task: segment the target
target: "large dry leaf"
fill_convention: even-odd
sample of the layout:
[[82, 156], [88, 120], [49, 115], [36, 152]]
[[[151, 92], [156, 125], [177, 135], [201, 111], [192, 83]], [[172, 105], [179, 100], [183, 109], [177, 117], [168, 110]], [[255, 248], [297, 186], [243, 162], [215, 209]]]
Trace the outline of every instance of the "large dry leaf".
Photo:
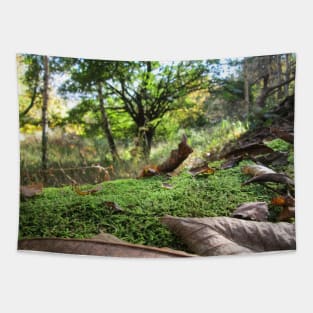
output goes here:
[[257, 176], [265, 174], [271, 174], [276, 173], [276, 172], [269, 168], [261, 165], [245, 165], [247, 166], [243, 166], [241, 169], [243, 173], [248, 175]]
[[24, 186], [20, 186], [20, 194], [23, 200], [24, 199], [33, 197], [42, 193], [43, 189], [43, 184], [41, 183], [39, 183], [37, 184], [28, 185]]
[[233, 150], [229, 152], [222, 156], [224, 158], [235, 157], [247, 155], [251, 155], [256, 156], [256, 155], [265, 154], [269, 153], [274, 152], [271, 148], [267, 146], [262, 143], [250, 143], [244, 145], [239, 148]]
[[251, 202], [247, 203], [244, 203], [237, 207], [231, 216], [236, 218], [247, 219], [245, 220], [263, 221], [267, 221], [269, 213], [268, 205], [264, 202]]
[[185, 252], [166, 248], [159, 248], [148, 246], [138, 245], [116, 240], [111, 238], [103, 238], [97, 239], [79, 239], [57, 238], [46, 238], [28, 239], [18, 240], [18, 250], [25, 250], [44, 251], [62, 253], [88, 255], [106, 256], [117, 257], [125, 257], [148, 258], [158, 258], [181, 257], [189, 257], [194, 255]]
[[187, 143], [187, 139], [186, 135], [183, 135], [182, 139], [178, 146], [178, 149], [172, 150], [170, 155], [162, 164], [157, 166], [155, 165], [146, 165], [141, 171], [138, 177], [137, 178], [149, 177], [157, 175], [161, 173], [167, 173], [165, 174], [172, 172], [179, 167], [179, 166], [189, 155], [189, 154], [193, 152], [193, 150]]
[[183, 218], [168, 216], [161, 218], [161, 222], [165, 225], [185, 243], [189, 247], [190, 251], [202, 256], [225, 255], [246, 253], [281, 250], [296, 250], [295, 225], [283, 222], [277, 223], [249, 221], [227, 217], [190, 218]]
[[256, 176], [248, 180], [241, 185], [246, 185], [252, 183], [256, 183], [254, 182], [261, 183], [270, 182], [279, 183], [287, 185], [294, 185], [294, 181], [286, 175], [284, 174], [274, 173], [270, 173], [268, 174], [264, 174]]
[[183, 135], [182, 139], [178, 146], [178, 149], [172, 150], [169, 158], [162, 163], [162, 164], [158, 166], [158, 171], [162, 173], [166, 173], [171, 172], [177, 168], [189, 155], [189, 154], [193, 152], [193, 150], [187, 143], [187, 139], [186, 135]]

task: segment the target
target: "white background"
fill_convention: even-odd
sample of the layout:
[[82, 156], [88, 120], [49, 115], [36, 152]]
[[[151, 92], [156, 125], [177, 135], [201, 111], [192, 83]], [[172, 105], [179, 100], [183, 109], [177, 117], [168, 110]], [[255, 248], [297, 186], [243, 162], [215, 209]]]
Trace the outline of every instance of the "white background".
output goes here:
[[[312, 248], [312, 123], [312, 100], [313, 96], [312, 79], [312, 10], [309, 6], [310, 1], [196, 1], [101, 1], [11, 1], [1, 1], [0, 16], [1, 67], [0, 98], [1, 115], [0, 132], [0, 196], [1, 200], [0, 231], [0, 287], [0, 312], [7, 312], [219, 312], [312, 312]], [[243, 257], [215, 257], [192, 260], [141, 260], [59, 255], [44, 253], [17, 252], [19, 168], [18, 112], [15, 61], [15, 56], [18, 52], [105, 59], [154, 59], [165, 60], [217, 58], [291, 52], [297, 52], [296, 105], [296, 164], [297, 252]]]

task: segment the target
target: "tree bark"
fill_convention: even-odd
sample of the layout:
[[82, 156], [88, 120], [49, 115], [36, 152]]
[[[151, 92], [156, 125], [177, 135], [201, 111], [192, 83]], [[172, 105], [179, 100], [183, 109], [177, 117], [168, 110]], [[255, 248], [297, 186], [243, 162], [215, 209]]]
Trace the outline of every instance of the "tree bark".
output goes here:
[[47, 157], [48, 135], [48, 110], [49, 92], [48, 87], [49, 89], [49, 60], [48, 56], [44, 56], [43, 58], [44, 66], [44, 78], [43, 76], [44, 82], [43, 95], [42, 116], [42, 164], [43, 178], [45, 183], [47, 180], [46, 172], [47, 168], [48, 157]]
[[[282, 81], [282, 67], [281, 62], [282, 60], [281, 55], [277, 55], [276, 59], [277, 63], [277, 82], [279, 85]], [[282, 87], [279, 87], [277, 97], [278, 97], [278, 101], [280, 101], [283, 97], [283, 92]]]
[[112, 156], [113, 162], [119, 162], [120, 160], [114, 140], [111, 130], [109, 122], [104, 105], [104, 102], [102, 90], [102, 83], [98, 81], [98, 95], [100, 108], [102, 120], [101, 124], [109, 144], [109, 146], [110, 152]]
[[[286, 59], [286, 70], [285, 74], [286, 78], [285, 78], [287, 82], [289, 80], [290, 76], [290, 72], [289, 55], [287, 54], [285, 55]], [[285, 97], [288, 97], [289, 93], [289, 83], [287, 83], [284, 87], [284, 93]]]
[[147, 162], [149, 160], [152, 144], [153, 139], [155, 131], [155, 129], [153, 128], [149, 128], [143, 132], [143, 146], [142, 144], [144, 156]]
[[247, 112], [247, 117], [249, 117], [250, 107], [250, 99], [249, 94], [250, 88], [249, 81], [248, 68], [247, 59], [245, 59], [243, 64], [244, 80], [244, 99], [245, 105]]

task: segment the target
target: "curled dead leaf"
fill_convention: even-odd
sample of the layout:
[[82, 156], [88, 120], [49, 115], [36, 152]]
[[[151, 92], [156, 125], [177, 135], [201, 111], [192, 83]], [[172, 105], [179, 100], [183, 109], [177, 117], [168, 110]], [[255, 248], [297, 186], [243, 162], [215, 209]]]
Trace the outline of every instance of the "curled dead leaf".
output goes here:
[[162, 164], [157, 167], [159, 172], [162, 173], [166, 173], [171, 172], [177, 168], [189, 155], [189, 154], [193, 152], [193, 150], [187, 143], [187, 139], [186, 135], [183, 135], [182, 139], [178, 146], [178, 149], [172, 150], [169, 158], [162, 163]]
[[264, 174], [256, 176], [255, 176], [252, 178], [243, 183], [242, 185], [246, 185], [252, 183], [256, 183], [254, 182], [261, 183], [270, 182], [279, 183], [287, 185], [294, 185], [294, 181], [284, 174], [274, 173], [270, 173], [268, 174]]
[[282, 222], [277, 223], [250, 221], [227, 217], [188, 218], [175, 217], [171, 216], [165, 216], [161, 219], [161, 223], [165, 225], [187, 245], [191, 251], [202, 256], [225, 255], [246, 253], [281, 250], [296, 250], [295, 225], [293, 224]]
[[241, 169], [243, 173], [248, 175], [257, 176], [265, 174], [269, 174], [276, 173], [276, 172], [269, 168], [261, 165], [245, 165], [247, 166], [243, 166]]
[[161, 173], [167, 174], [168, 173], [172, 172], [186, 159], [193, 150], [187, 143], [187, 139], [186, 135], [183, 135], [182, 139], [178, 146], [178, 149], [172, 150], [170, 155], [162, 164], [157, 166], [155, 165], [146, 165], [141, 171], [138, 177], [137, 178], [149, 177], [157, 175]]

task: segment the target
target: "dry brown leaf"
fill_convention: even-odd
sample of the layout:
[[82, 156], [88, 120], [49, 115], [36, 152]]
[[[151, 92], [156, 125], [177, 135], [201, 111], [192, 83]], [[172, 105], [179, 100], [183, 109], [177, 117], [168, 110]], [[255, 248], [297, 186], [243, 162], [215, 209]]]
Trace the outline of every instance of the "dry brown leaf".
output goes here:
[[243, 156], [239, 156], [237, 157], [232, 157], [224, 162], [222, 164], [220, 168], [223, 169], [228, 169], [233, 167], [237, 165], [243, 158]]
[[172, 150], [169, 158], [166, 159], [162, 164], [158, 166], [154, 165], [146, 165], [141, 171], [138, 177], [137, 178], [149, 177], [157, 175], [160, 173], [167, 173], [165, 174], [172, 172], [177, 168], [178, 168], [181, 163], [189, 156], [189, 154], [193, 152], [192, 148], [187, 144], [187, 138], [184, 134], [182, 138], [182, 139], [179, 145], [178, 144], [178, 149]]
[[155, 175], [159, 174], [159, 171], [157, 166], [155, 165], [147, 165], [145, 166], [144, 166], [139, 175], [138, 178], [149, 177], [155, 176]]
[[192, 176], [203, 175], [207, 175], [212, 174], [216, 171], [213, 168], [209, 167], [206, 165], [203, 166], [194, 168], [193, 168], [188, 171]]
[[178, 149], [172, 150], [169, 158], [162, 163], [162, 164], [158, 166], [158, 171], [161, 173], [166, 173], [171, 172], [177, 168], [189, 155], [189, 154], [193, 152], [193, 150], [187, 143], [187, 139], [186, 135], [183, 135], [182, 139], [178, 146]]
[[81, 190], [77, 185], [73, 185], [73, 188], [75, 192], [79, 195], [85, 196], [83, 195], [89, 195], [97, 192], [101, 190], [103, 186], [99, 185], [89, 190]]
[[184, 218], [169, 216], [161, 217], [161, 222], [165, 225], [187, 245], [191, 251], [202, 256], [225, 255], [246, 253], [281, 250], [296, 250], [295, 225], [283, 222], [277, 223], [249, 221], [227, 217], [190, 218]]
[[237, 207], [231, 216], [235, 218], [239, 218], [248, 220], [261, 221], [267, 221], [269, 213], [268, 208], [266, 202], [251, 202], [247, 203], [244, 203]]
[[247, 166], [243, 166], [241, 169], [243, 173], [248, 175], [257, 176], [265, 174], [269, 174], [276, 173], [276, 172], [269, 168], [261, 165], [245, 165]]
[[246, 185], [252, 183], [256, 183], [254, 182], [261, 183], [270, 182], [281, 183], [287, 185], [294, 185], [294, 181], [284, 174], [274, 173], [270, 173], [268, 174], [264, 174], [255, 176], [252, 178], [243, 183], [242, 185]]
[[292, 196], [288, 195], [284, 196], [279, 196], [275, 197], [271, 200], [271, 204], [279, 206], [289, 206], [294, 207], [295, 205], [295, 200]]
[[279, 221], [288, 221], [290, 218], [294, 218], [295, 216], [295, 207], [284, 207], [282, 211], [280, 213], [277, 219]]
[[255, 156], [257, 155], [271, 153], [275, 151], [270, 148], [262, 143], [248, 143], [250, 144], [245, 144], [245, 145], [233, 150], [222, 156], [223, 158], [236, 157], [240, 156], [249, 155]]
[[41, 183], [36, 184], [28, 185], [24, 186], [20, 186], [20, 194], [23, 199], [29, 198], [33, 197], [42, 193], [43, 189], [43, 184]]
[[181, 257], [190, 257], [194, 255], [181, 251], [164, 248], [158, 248], [149, 246], [139, 245], [123, 242], [118, 242], [112, 238], [88, 239], [50, 238], [39, 238], [35, 239], [24, 239], [18, 241], [18, 249], [21, 250], [46, 251], [50, 252], [63, 253], [87, 255], [107, 256], [116, 257], [125, 257], [148, 258], [158, 258]]

